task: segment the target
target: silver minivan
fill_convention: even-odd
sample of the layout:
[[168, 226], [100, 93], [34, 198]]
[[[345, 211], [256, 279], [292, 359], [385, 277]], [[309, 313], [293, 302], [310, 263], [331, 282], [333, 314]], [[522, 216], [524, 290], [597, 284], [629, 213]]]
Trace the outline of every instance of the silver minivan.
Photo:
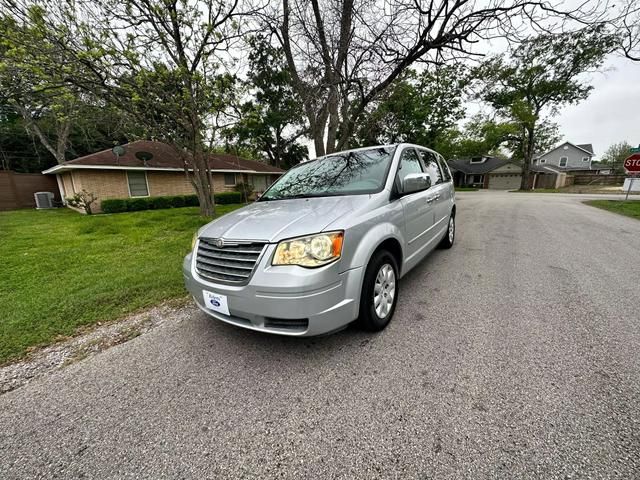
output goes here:
[[292, 336], [313, 336], [339, 330], [355, 320], [366, 330], [377, 331], [385, 328], [393, 316], [399, 293], [398, 280], [421, 261], [435, 246], [452, 247], [455, 236], [455, 197], [451, 174], [443, 158], [432, 150], [410, 143], [357, 149], [335, 153], [299, 165], [286, 172], [254, 203], [215, 220], [200, 229], [194, 239], [193, 251], [185, 257], [183, 267], [186, 286], [200, 308], [210, 316], [227, 323], [254, 330]]

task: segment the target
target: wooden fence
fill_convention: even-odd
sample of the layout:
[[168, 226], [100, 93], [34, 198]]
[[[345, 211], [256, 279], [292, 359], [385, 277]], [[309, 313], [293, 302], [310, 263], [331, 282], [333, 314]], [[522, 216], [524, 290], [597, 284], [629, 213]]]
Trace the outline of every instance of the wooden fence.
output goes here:
[[36, 192], [45, 191], [54, 193], [56, 200], [60, 200], [59, 190], [55, 176], [50, 175], [23, 173], [18, 173], [2, 170], [0, 173], [0, 210], [10, 210], [22, 208], [35, 208], [35, 202], [34, 195]]
[[626, 176], [624, 175], [611, 175], [589, 174], [575, 174], [573, 180], [573, 184], [578, 185], [622, 185]]
[[[529, 183], [532, 188], [534, 184], [536, 189], [552, 189], [556, 187], [557, 174], [547, 173], [533, 173], [530, 177]], [[535, 183], [533, 182], [535, 177]]]

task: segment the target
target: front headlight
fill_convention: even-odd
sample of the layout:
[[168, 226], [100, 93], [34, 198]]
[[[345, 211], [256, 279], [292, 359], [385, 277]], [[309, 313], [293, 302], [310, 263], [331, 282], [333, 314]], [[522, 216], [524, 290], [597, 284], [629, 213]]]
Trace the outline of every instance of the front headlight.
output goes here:
[[339, 231], [301, 237], [280, 242], [277, 246], [273, 260], [271, 265], [297, 265], [305, 267], [318, 267], [332, 262], [340, 258], [341, 254], [344, 233]]

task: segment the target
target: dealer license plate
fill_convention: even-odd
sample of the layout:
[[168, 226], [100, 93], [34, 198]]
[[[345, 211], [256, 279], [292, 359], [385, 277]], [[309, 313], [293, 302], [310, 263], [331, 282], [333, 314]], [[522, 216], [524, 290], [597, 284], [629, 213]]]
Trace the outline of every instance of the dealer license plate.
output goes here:
[[227, 296], [205, 290], [203, 290], [203, 295], [205, 306], [210, 309], [228, 316], [230, 315], [227, 300]]

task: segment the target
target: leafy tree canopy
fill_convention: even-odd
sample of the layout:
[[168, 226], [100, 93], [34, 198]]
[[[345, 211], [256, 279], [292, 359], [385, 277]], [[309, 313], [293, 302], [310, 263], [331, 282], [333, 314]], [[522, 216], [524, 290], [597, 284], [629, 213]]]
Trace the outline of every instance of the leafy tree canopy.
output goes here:
[[612, 166], [617, 173], [624, 173], [625, 170], [623, 166], [624, 160], [631, 154], [630, 150], [632, 147], [626, 140], [613, 144], [604, 152], [601, 158], [601, 162]]
[[239, 121], [226, 131], [227, 141], [232, 141], [237, 144], [234, 148], [246, 148], [255, 157], [266, 156], [270, 164], [286, 169], [300, 162], [308, 156], [307, 148], [298, 141], [307, 132], [307, 128], [301, 103], [292, 87], [290, 74], [287, 68], [282, 49], [272, 45], [268, 36], [256, 35], [247, 42], [250, 49], [247, 79], [242, 86], [251, 99], [239, 105]]
[[362, 146], [388, 143], [409, 142], [434, 147], [439, 137], [464, 117], [465, 111], [463, 103], [465, 89], [469, 84], [469, 72], [461, 66], [442, 66], [436, 69], [419, 73], [410, 70], [392, 85], [363, 117], [359, 123], [354, 143]]
[[521, 138], [520, 147], [524, 165], [522, 189], [529, 188], [528, 174], [532, 159], [539, 146], [534, 142], [545, 135], [537, 135], [541, 124], [546, 117], [553, 116], [561, 106], [576, 103], [586, 98], [592, 89], [586, 80], [584, 74], [601, 66], [605, 56], [616, 48], [617, 38], [613, 35], [607, 34], [603, 26], [598, 25], [578, 31], [555, 35], [545, 34], [526, 41], [513, 50], [510, 59], [502, 56], [490, 58], [477, 69], [476, 76], [480, 81], [479, 97], [493, 107], [498, 117], [519, 126]]

